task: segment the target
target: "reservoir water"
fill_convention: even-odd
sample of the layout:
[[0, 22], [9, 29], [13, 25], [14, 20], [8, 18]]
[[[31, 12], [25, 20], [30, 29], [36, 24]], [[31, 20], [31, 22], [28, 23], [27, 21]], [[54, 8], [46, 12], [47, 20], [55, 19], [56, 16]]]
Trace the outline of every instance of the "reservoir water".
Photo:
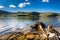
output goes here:
[[29, 26], [39, 21], [40, 22], [42, 22], [46, 24], [46, 26], [50, 25], [54, 25], [56, 27], [60, 27], [60, 18], [56, 17], [42, 17], [32, 18], [20, 17], [1, 17], [0, 20], [0, 35], [10, 32], [17, 30], [15, 29], [20, 29], [29, 28]]

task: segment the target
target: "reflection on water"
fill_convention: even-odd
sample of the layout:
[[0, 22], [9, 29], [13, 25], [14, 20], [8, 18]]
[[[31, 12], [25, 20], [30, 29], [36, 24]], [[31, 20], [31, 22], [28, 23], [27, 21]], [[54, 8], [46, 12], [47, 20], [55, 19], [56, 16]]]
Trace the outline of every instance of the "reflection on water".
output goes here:
[[23, 18], [17, 17], [6, 17], [4, 18], [0, 18], [0, 34], [3, 34], [8, 32], [15, 31], [17, 29], [23, 29], [27, 27], [29, 27], [29, 25], [31, 25], [38, 21], [45, 23], [46, 25], [51, 24], [52, 24], [57, 27], [59, 27], [60, 25], [60, 18], [54, 17], [43, 17], [31, 18], [21, 17]]

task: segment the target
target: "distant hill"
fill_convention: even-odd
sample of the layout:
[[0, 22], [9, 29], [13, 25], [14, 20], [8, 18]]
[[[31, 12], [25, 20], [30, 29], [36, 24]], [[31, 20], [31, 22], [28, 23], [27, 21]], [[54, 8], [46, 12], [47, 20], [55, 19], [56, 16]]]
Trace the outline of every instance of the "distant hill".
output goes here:
[[60, 15], [59, 13], [47, 12], [43, 12], [38, 16], [56, 16]]
[[14, 13], [1, 10], [0, 11], [0, 17], [5, 17], [9, 16], [16, 17], [24, 16], [31, 17], [40, 17], [38, 16], [42, 17], [46, 17], [44, 16], [51, 17], [51, 16], [54, 17], [59, 16], [60, 18], [60, 13], [47, 12], [41, 12], [43, 13], [39, 12], [41, 13], [37, 12], [16, 12]]
[[7, 12], [7, 11], [0, 10], [0, 14], [11, 14], [11, 12]]

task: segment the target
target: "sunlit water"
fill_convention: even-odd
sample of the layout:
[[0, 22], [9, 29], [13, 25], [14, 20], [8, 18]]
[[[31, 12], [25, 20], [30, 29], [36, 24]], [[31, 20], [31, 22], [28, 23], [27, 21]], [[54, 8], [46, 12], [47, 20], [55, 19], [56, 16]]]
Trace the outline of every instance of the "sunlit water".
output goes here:
[[56, 27], [60, 27], [60, 18], [54, 17], [45, 17], [33, 18], [26, 18], [22, 17], [24, 18], [16, 17], [2, 17], [4, 18], [0, 18], [0, 35], [3, 34], [14, 31], [17, 29], [22, 29], [29, 28], [29, 26], [37, 22], [38, 21], [45, 23], [46, 25], [50, 25], [48, 24], [53, 25]]

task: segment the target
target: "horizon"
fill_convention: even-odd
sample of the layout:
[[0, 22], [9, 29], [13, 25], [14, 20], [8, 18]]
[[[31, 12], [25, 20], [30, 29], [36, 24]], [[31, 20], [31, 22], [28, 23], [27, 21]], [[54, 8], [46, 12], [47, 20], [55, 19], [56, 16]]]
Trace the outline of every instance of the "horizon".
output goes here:
[[[14, 12], [16, 11], [12, 12], [12, 11], [0, 10], [1, 11], [9, 12], [14, 13], [23, 12], [25, 11], [20, 11]], [[60, 12], [37, 12], [40, 13], [60, 13]], [[31, 12], [36, 12], [34, 11], [28, 11]], [[27, 10], [26, 12], [28, 12]]]
[[51, 12], [60, 13], [60, 0], [44, 0], [46, 1], [42, 0], [21, 0], [23, 1], [19, 0], [0, 0], [0, 10], [2, 10], [10, 12]]

